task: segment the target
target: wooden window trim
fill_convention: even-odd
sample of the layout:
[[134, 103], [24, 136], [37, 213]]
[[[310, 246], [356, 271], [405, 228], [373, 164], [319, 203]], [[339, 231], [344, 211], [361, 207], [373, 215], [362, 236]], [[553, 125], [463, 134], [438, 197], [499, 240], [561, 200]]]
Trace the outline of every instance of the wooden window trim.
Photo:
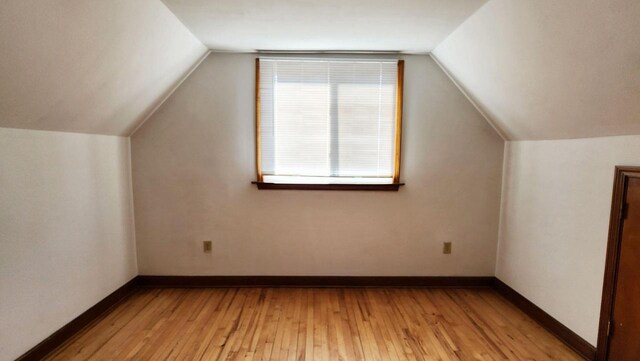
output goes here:
[[393, 183], [399, 183], [400, 179], [401, 150], [402, 130], [403, 104], [404, 76], [404, 60], [399, 60], [398, 63], [397, 82], [396, 97], [396, 110], [395, 149], [395, 166], [393, 179]]
[[250, 183], [257, 185], [257, 189], [304, 190], [356, 190], [379, 191], [398, 191], [400, 186], [405, 186], [400, 181], [401, 148], [402, 132], [404, 77], [404, 60], [398, 60], [397, 65], [398, 69], [397, 74], [396, 104], [395, 147], [394, 155], [395, 161], [394, 168], [393, 183], [387, 184], [296, 184], [273, 183], [265, 182], [261, 169], [260, 136], [260, 59], [256, 57], [255, 62], [255, 145], [256, 168], [257, 180]]
[[273, 183], [255, 181], [251, 183], [256, 185], [258, 189], [263, 190], [351, 190], [374, 191], [398, 191], [400, 186], [404, 186], [404, 183], [378, 184], [316, 184], [294, 183]]
[[261, 167], [261, 155], [260, 150], [261, 146], [260, 127], [260, 115], [261, 111], [260, 106], [260, 59], [256, 57], [255, 64], [255, 110], [256, 112], [255, 117], [256, 121], [255, 128], [256, 140], [255, 138], [256, 152], [256, 161], [257, 181], [262, 183], [263, 177]]

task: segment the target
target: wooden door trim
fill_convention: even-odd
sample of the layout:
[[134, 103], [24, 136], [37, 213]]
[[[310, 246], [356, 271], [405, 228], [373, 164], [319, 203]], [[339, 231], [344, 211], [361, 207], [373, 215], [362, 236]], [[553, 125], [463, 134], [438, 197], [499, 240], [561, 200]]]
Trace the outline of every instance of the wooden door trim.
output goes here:
[[616, 280], [617, 278], [617, 267], [620, 255], [620, 250], [622, 231], [622, 215], [623, 205], [626, 194], [626, 185], [629, 178], [640, 178], [640, 167], [620, 166], [616, 166], [615, 171], [608, 240], [601, 307], [597, 346], [596, 361], [604, 361], [607, 359], [609, 342], [609, 324], [613, 311], [613, 304]]

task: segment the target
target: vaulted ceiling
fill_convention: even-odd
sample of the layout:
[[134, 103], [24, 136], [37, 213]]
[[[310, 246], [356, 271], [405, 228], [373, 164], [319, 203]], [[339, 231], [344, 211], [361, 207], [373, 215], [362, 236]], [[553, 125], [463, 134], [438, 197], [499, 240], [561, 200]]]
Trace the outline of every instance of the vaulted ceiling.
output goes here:
[[508, 139], [555, 139], [640, 134], [640, 0], [491, 0], [448, 37], [433, 53], [436, 57]]
[[106, 134], [127, 135], [142, 121], [207, 50], [175, 17], [160, 0], [1, 0], [0, 6], [0, 127], [8, 127]]
[[640, 1], [636, 0], [339, 0], [151, 0], [2, 0], [0, 7], [0, 127], [7, 127], [122, 135], [130, 135], [169, 94], [210, 49], [232, 51], [274, 50], [285, 51], [309, 50], [430, 52], [494, 125], [509, 139], [551, 139], [640, 134]]

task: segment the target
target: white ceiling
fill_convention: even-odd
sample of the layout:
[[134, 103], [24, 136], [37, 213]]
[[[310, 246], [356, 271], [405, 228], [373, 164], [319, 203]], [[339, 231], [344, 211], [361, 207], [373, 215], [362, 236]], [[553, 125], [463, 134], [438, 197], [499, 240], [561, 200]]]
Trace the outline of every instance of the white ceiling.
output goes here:
[[640, 134], [640, 0], [491, 0], [448, 37], [433, 53], [494, 123], [510, 140], [555, 139]]
[[341, 50], [426, 52], [430, 51], [467, 18], [488, 0], [284, 0], [163, 0], [182, 22], [210, 49], [236, 51], [273, 50]]
[[154, 108], [207, 50], [159, 0], [1, 0], [0, 6], [0, 127], [22, 128], [119, 135], [128, 135]]
[[0, 8], [0, 127], [6, 127], [122, 135], [130, 134], [207, 51], [189, 29], [211, 48], [221, 50], [369, 50], [425, 52], [439, 44], [432, 52], [489, 118], [510, 139], [553, 139], [640, 134], [640, 0], [395, 0], [164, 0], [170, 9], [159, 0], [1, 0]]

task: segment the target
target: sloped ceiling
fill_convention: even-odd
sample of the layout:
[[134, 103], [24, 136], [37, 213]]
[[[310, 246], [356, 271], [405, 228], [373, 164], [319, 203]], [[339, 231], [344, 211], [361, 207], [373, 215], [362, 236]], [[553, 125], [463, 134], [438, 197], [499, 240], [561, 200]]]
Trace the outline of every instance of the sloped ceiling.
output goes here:
[[323, 1], [301, 0], [164, 0], [171, 11], [159, 0], [2, 0], [0, 8], [0, 127], [24, 128], [121, 135], [128, 135], [142, 122], [208, 50], [189, 30], [193, 32], [209, 47], [220, 50], [393, 50], [423, 53], [436, 47], [432, 54], [443, 65], [507, 139], [553, 139], [640, 134], [640, 1], [636, 0], [413, 0], [386, 1], [382, 0]]
[[491, 0], [450, 35], [433, 53], [470, 96], [509, 139], [559, 139], [631, 134], [640, 134], [640, 1], [636, 0]]
[[0, 6], [0, 127], [24, 128], [118, 135], [128, 135], [148, 114], [167, 93], [208, 50], [188, 31], [160, 0], [1, 0]]
[[487, 0], [338, 0], [215, 0], [163, 0], [167, 5], [198, 38], [211, 49], [238, 51], [271, 50], [291, 51], [300, 50], [379, 50], [386, 51], [427, 52], [431, 50]]
[[640, 134], [640, 0], [491, 0], [464, 23], [436, 48], [433, 54], [444, 66], [495, 124], [510, 139], [556, 139], [635, 134]]

